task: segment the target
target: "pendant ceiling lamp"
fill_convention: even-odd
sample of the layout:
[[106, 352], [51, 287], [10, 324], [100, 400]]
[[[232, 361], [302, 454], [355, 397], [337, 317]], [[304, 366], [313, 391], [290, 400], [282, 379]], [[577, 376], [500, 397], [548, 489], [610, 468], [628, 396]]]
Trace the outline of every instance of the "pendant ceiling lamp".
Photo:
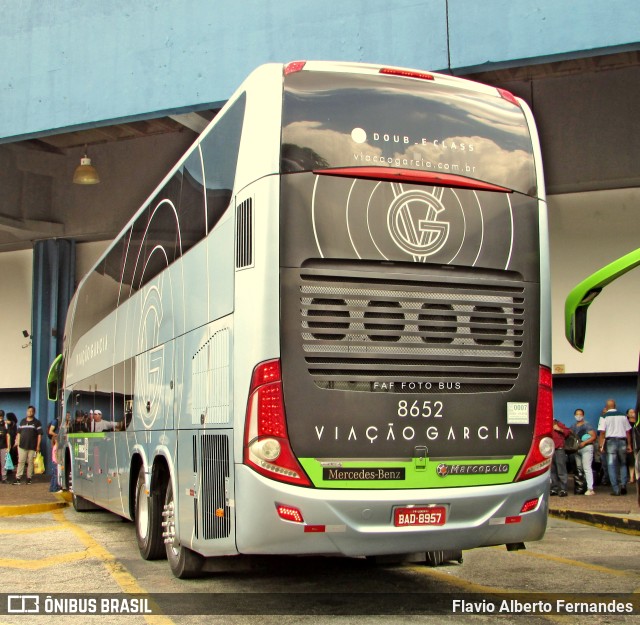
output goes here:
[[99, 183], [100, 179], [99, 175], [95, 167], [91, 164], [91, 160], [87, 155], [87, 149], [85, 145], [84, 155], [80, 160], [80, 164], [76, 168], [73, 175], [73, 184], [90, 185]]

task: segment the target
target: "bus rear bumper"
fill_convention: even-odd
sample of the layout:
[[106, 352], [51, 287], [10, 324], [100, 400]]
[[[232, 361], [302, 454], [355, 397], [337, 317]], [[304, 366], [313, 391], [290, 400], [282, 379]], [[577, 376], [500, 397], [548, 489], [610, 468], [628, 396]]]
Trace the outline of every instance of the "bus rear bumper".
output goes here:
[[[324, 490], [291, 486], [265, 478], [243, 465], [236, 465], [236, 537], [238, 552], [248, 554], [315, 554], [357, 556], [402, 554], [420, 551], [463, 549], [538, 540], [545, 534], [548, 509], [549, 474], [507, 485], [413, 490]], [[394, 527], [394, 511], [397, 507], [441, 505], [446, 509], [446, 523], [440, 526]], [[280, 519], [277, 510], [278, 504], [297, 508], [303, 516], [304, 524]], [[523, 503], [538, 498], [537, 506], [529, 512], [521, 513]]]

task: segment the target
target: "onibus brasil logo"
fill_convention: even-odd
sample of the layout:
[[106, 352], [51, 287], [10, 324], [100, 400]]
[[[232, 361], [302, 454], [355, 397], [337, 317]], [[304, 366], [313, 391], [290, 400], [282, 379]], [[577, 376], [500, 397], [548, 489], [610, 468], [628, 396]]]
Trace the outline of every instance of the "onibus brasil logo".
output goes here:
[[439, 220], [440, 215], [444, 212], [445, 208], [440, 199], [435, 193], [415, 189], [402, 192], [400, 185], [392, 184], [395, 196], [388, 209], [387, 218], [388, 229], [392, 239], [399, 248], [412, 256], [415, 262], [425, 262], [427, 258], [440, 250], [446, 244], [451, 226], [448, 222]]

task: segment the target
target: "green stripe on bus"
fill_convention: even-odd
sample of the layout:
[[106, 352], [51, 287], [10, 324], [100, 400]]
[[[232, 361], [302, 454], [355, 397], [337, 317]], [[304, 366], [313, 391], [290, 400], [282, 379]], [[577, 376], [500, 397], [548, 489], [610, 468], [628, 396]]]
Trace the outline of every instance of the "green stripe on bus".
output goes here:
[[88, 433], [72, 433], [68, 434], [68, 438], [72, 439], [85, 438], [104, 438], [106, 432], [92, 432]]
[[[324, 464], [314, 458], [300, 458], [299, 460], [314, 485], [319, 488], [346, 489], [408, 489], [483, 486], [505, 484], [513, 482], [525, 458], [524, 454], [507, 458], [472, 460], [474, 459], [456, 460], [439, 459], [435, 460], [427, 459], [424, 468], [417, 466], [415, 460], [407, 461], [359, 461], [355, 460], [343, 461], [333, 460]], [[398, 479], [385, 479], [386, 476], [394, 474], [394, 470], [402, 476]], [[484, 471], [500, 469], [500, 473], [485, 473]], [[342, 474], [348, 475], [352, 479], [339, 479]], [[331, 478], [332, 472], [335, 477]]]

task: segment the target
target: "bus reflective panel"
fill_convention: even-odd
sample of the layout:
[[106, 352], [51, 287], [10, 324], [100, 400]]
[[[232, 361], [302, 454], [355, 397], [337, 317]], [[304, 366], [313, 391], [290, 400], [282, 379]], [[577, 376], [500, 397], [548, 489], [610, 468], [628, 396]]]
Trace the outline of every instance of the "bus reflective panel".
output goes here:
[[[284, 178], [281, 184], [281, 365], [288, 433], [293, 451], [299, 459], [414, 459], [416, 447], [428, 447], [428, 457], [474, 459], [496, 456], [512, 458], [520, 466], [533, 438], [534, 419], [514, 425], [508, 421], [507, 402], [527, 403], [532, 413], [536, 410], [539, 358], [540, 276], [537, 199], [520, 194], [425, 185], [301, 172]], [[443, 488], [459, 478], [450, 473], [435, 480]], [[505, 480], [504, 473], [487, 479], [494, 484]]]
[[394, 511], [394, 525], [397, 527], [423, 526], [440, 526], [446, 523], [446, 506], [429, 506], [427, 507], [408, 507], [396, 508]]
[[201, 484], [200, 494], [198, 501], [200, 515], [200, 525], [203, 539], [216, 539], [229, 537], [231, 528], [231, 517], [227, 499], [227, 481], [229, 477], [229, 441], [228, 436], [215, 434], [200, 434]]

